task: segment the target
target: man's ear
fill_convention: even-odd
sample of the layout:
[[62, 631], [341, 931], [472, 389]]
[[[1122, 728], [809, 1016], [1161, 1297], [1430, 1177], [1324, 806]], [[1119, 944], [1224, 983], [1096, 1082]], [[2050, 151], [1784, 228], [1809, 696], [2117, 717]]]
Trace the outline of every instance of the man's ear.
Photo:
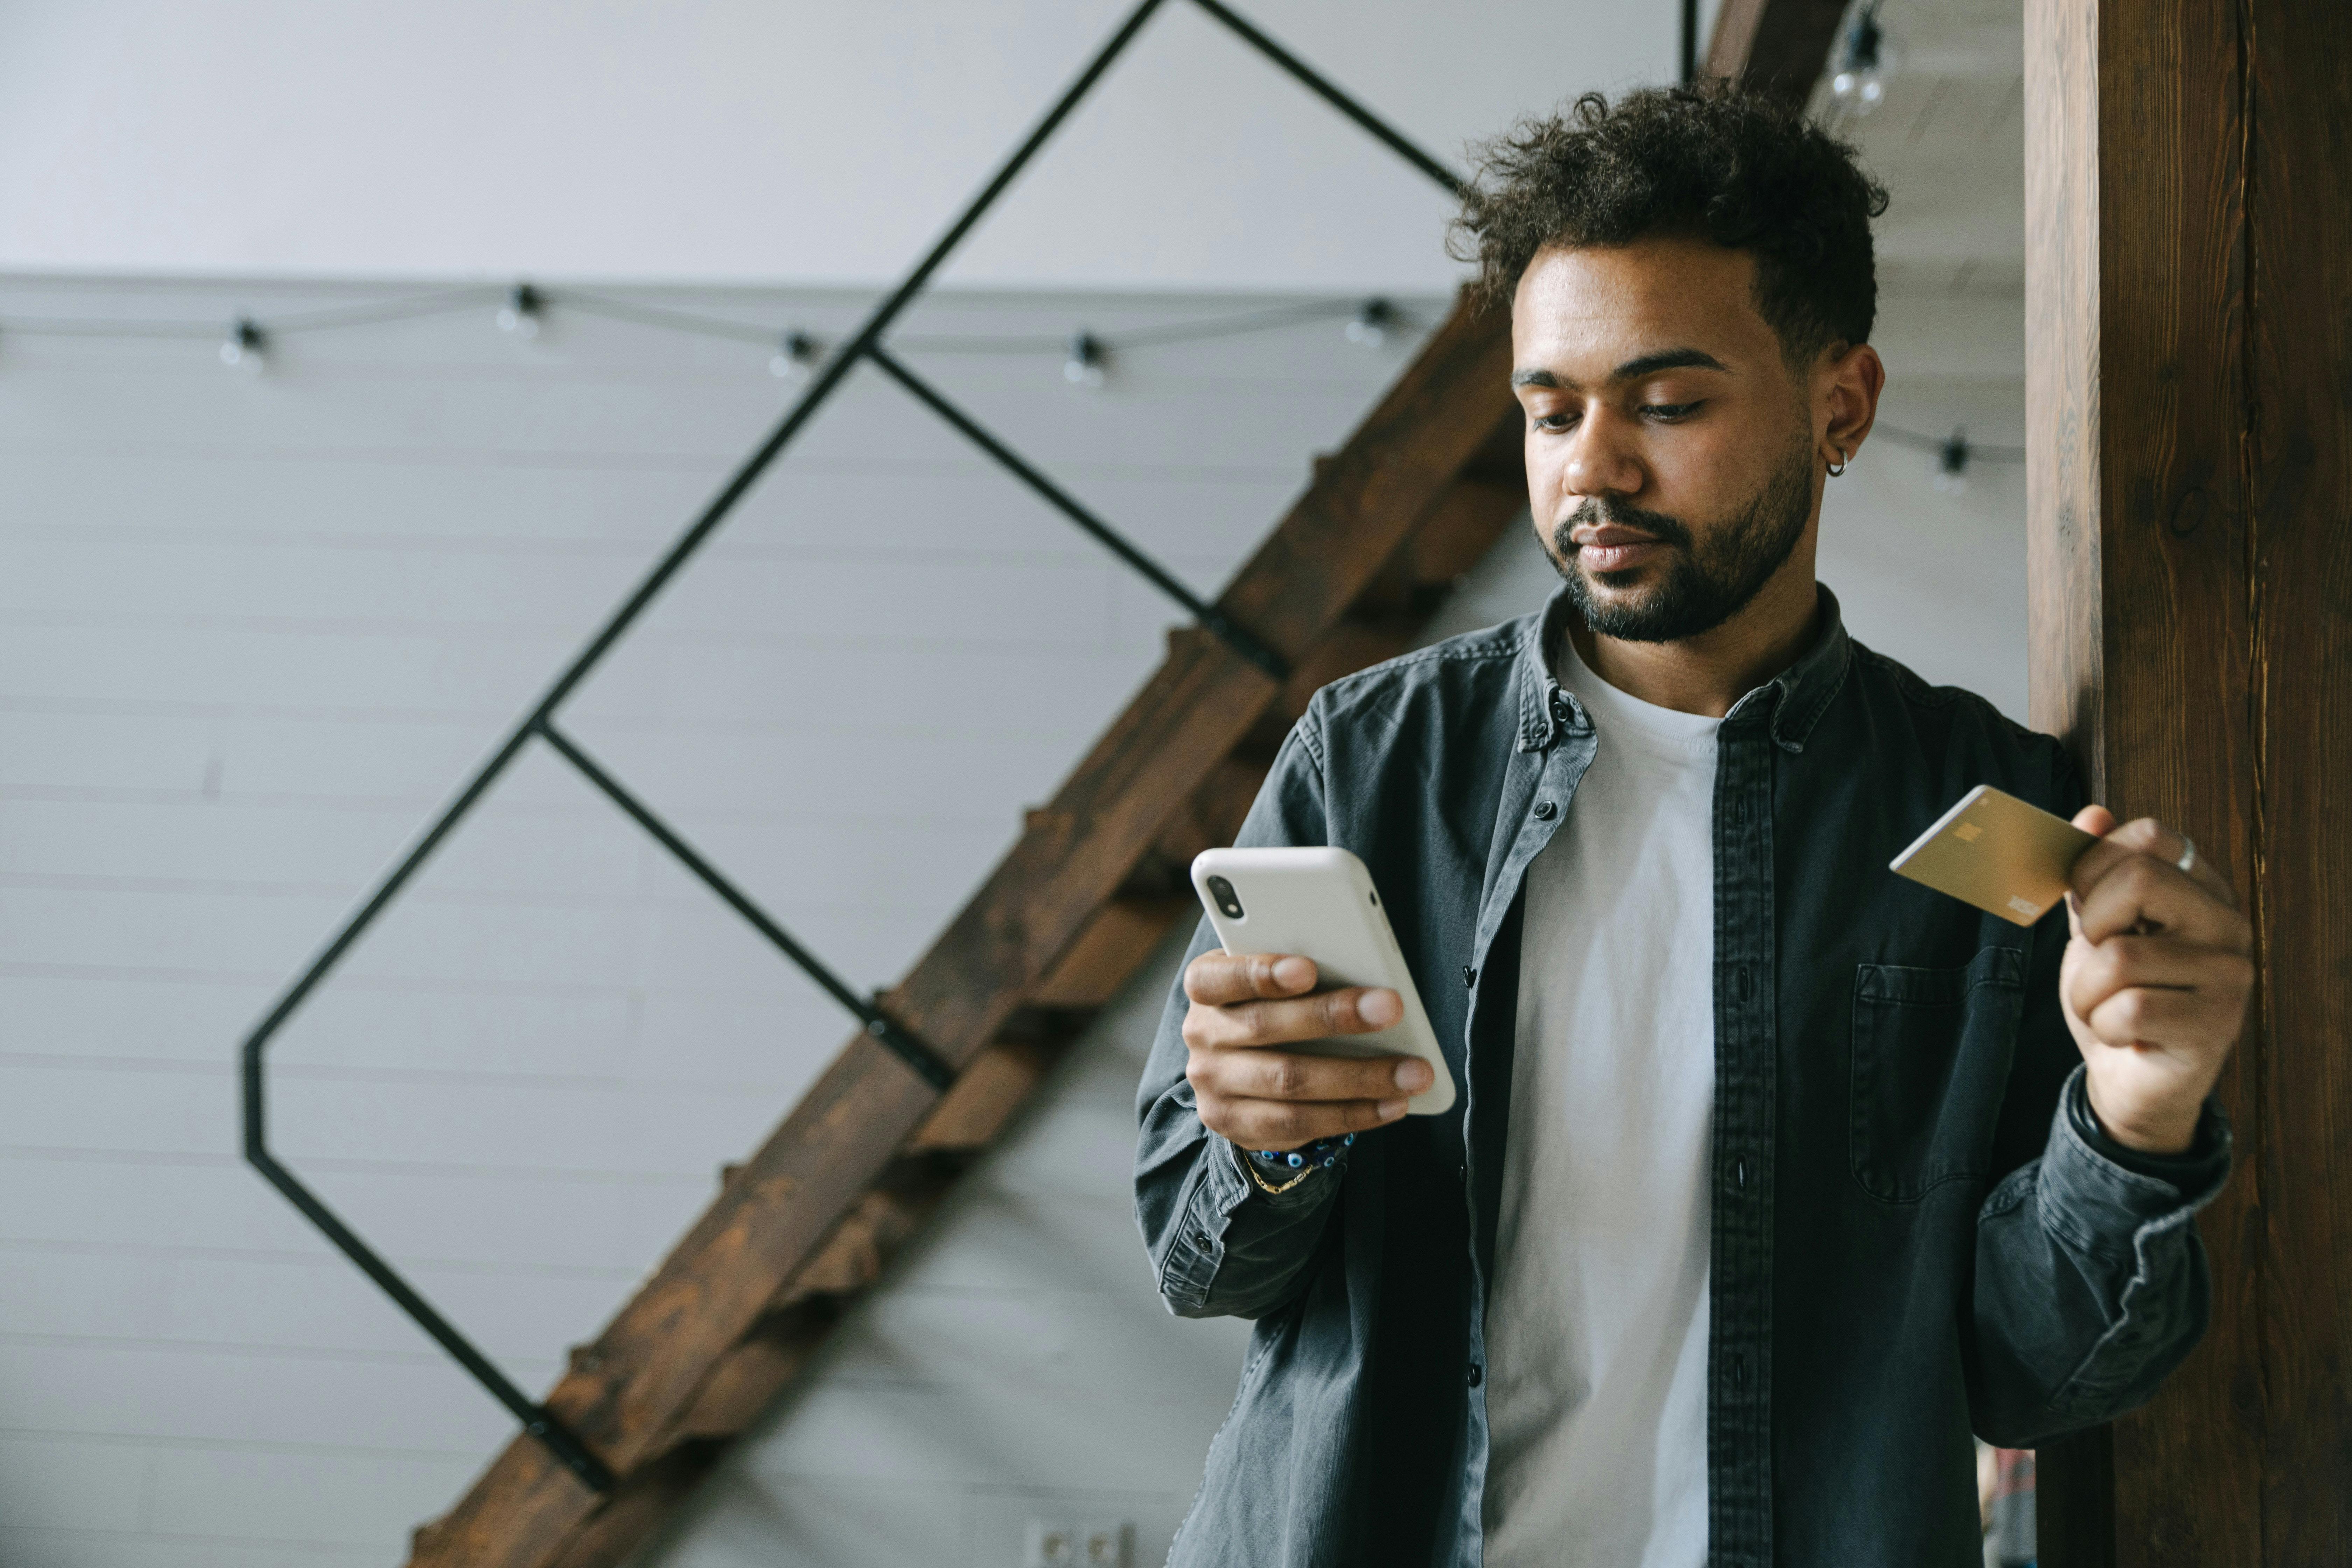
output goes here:
[[1813, 377], [1813, 418], [1822, 431], [1822, 460], [1834, 465], [1851, 459], [1859, 450], [1874, 425], [1878, 399], [1885, 380], [1885, 365], [1870, 344], [1846, 345], [1839, 342], [1825, 351]]

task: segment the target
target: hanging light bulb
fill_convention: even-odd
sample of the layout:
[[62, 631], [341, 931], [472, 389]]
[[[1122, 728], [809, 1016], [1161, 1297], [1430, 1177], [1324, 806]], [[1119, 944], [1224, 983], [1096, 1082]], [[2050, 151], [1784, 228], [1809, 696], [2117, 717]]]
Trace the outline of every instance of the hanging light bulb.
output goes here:
[[524, 341], [534, 340], [541, 331], [542, 300], [538, 291], [527, 283], [517, 283], [498, 312], [497, 322], [499, 330]]
[[1344, 332], [1348, 341], [1370, 348], [1378, 348], [1382, 344], [1394, 319], [1394, 309], [1386, 299], [1375, 298], [1365, 300], [1348, 322]]
[[257, 374], [264, 369], [266, 340], [261, 329], [249, 318], [239, 318], [231, 324], [219, 349], [219, 357], [225, 365], [249, 374]]
[[1963, 427], [1956, 426], [1952, 434], [1937, 449], [1937, 470], [1931, 482], [1937, 491], [1956, 495], [1964, 493], [1967, 488], [1967, 473], [1972, 451]]
[[777, 353], [770, 359], [769, 365], [772, 374], [780, 379], [797, 380], [805, 378], [817, 359], [819, 352], [815, 340], [804, 331], [793, 330], [783, 334]]
[[1103, 344], [1082, 328], [1071, 337], [1064, 369], [1065, 379], [1072, 384], [1097, 389], [1104, 384], [1107, 354]]
[[1875, 18], [1880, 0], [1870, 0], [1857, 14], [1845, 37], [1843, 54], [1831, 83], [1830, 97], [1841, 118], [1866, 116], [1884, 100], [1886, 75], [1891, 74], [1890, 46]]

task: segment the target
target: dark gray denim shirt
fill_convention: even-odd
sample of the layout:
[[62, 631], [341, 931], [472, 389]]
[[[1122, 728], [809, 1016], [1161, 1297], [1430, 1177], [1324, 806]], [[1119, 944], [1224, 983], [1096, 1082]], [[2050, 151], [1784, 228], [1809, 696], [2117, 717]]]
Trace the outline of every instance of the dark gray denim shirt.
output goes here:
[[[2060, 745], [1851, 641], [1825, 589], [1820, 637], [1795, 667], [1742, 699], [1721, 723], [1714, 812], [1716, 1087], [1707, 1435], [1711, 1564], [1977, 1564], [1971, 1431], [2012, 1447], [2111, 1417], [2144, 1400], [2203, 1331], [2210, 1286], [2191, 1217], [2227, 1175], [2229, 1132], [2211, 1108], [2188, 1157], [2137, 1160], [2107, 1142], [2080, 1106], [2079, 1061], [2056, 997], [2063, 910], [2023, 930], [1889, 873], [1886, 862], [1969, 787], [1988, 783], [2064, 815], [2079, 807], [2081, 788]], [[1256, 1320], [1237, 1395], [1170, 1561], [1206, 1568], [1480, 1563], [1485, 1464], [1484, 1327], [1512, 1069], [1524, 872], [1564, 819], [1598, 743], [1590, 719], [1551, 675], [1569, 603], [1558, 595], [1544, 612], [1353, 675], [1320, 690], [1285, 743], [1237, 842], [1345, 846], [1369, 865], [1459, 1083], [1456, 1110], [1362, 1135], [1343, 1164], [1270, 1197], [1198, 1119], [1184, 1072], [1181, 990], [1171, 995], [1139, 1096], [1138, 1214], [1166, 1302], [1178, 1314]]]

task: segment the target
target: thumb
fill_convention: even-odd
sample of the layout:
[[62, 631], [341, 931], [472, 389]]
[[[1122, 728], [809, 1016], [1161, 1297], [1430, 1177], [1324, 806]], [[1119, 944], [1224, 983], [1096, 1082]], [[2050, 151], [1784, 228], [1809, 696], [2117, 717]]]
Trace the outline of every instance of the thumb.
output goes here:
[[2072, 817], [2073, 826], [2097, 837], [2103, 837], [2116, 829], [2118, 821], [2105, 806], [2095, 805], [2085, 805]]

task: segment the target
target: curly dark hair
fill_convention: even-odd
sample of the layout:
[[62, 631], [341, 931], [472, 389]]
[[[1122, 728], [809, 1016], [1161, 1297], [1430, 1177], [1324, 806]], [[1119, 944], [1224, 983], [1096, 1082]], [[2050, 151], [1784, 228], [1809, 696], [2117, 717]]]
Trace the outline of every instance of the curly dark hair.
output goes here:
[[1874, 319], [1876, 288], [1871, 223], [1887, 205], [1887, 192], [1861, 167], [1853, 148], [1771, 100], [1719, 79], [1694, 86], [1635, 90], [1612, 103], [1599, 92], [1577, 98], [1567, 113], [1522, 120], [1507, 133], [1476, 148], [1479, 171], [1449, 232], [1448, 253], [1478, 266], [1477, 289], [1489, 303], [1508, 303], [1527, 266], [1547, 246], [1617, 246], [1656, 236], [1702, 238], [1756, 257], [1755, 301], [1792, 369], [1808, 364], [1832, 342], [1865, 343]]

